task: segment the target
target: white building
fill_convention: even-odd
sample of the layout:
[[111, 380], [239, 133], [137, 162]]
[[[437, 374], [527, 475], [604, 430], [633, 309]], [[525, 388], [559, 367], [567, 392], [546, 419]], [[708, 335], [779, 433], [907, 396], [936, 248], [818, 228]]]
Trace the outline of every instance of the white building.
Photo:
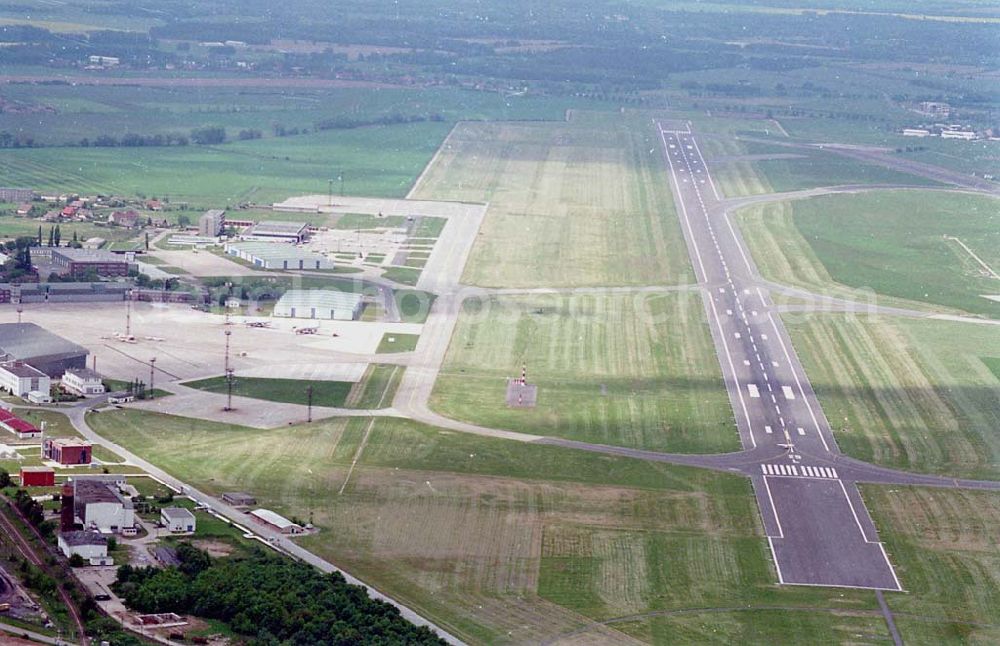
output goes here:
[[136, 524], [132, 502], [120, 494], [115, 486], [99, 481], [77, 479], [73, 481], [74, 487], [74, 514], [77, 520], [85, 529], [105, 534], [111, 533], [115, 534], [134, 535], [136, 531]]
[[171, 533], [186, 532], [194, 532], [196, 527], [196, 519], [193, 513], [188, 509], [176, 507], [161, 508], [160, 521]]
[[976, 139], [976, 134], [974, 131], [960, 130], [942, 130], [941, 135], [942, 139], [953, 139], [972, 140]]
[[250, 512], [250, 515], [258, 522], [279, 533], [292, 535], [303, 533], [304, 531], [303, 527], [270, 510], [264, 509], [258, 509]]
[[0, 387], [14, 395], [25, 398], [32, 392], [49, 393], [51, 385], [51, 380], [47, 375], [28, 364], [21, 361], [9, 361], [0, 364]]
[[258, 267], [266, 269], [331, 269], [335, 266], [323, 256], [303, 250], [293, 245], [271, 242], [241, 242], [225, 244], [225, 251], [228, 255], [237, 257]]
[[929, 130], [920, 128], [904, 128], [902, 132], [903, 136], [920, 137], [927, 137], [931, 134]]
[[219, 209], [213, 209], [205, 212], [199, 219], [199, 236], [204, 237], [216, 237], [222, 234], [226, 224], [225, 217], [225, 210]]
[[103, 394], [105, 391], [101, 375], [95, 371], [85, 368], [71, 368], [66, 370], [61, 379], [61, 385], [65, 391], [81, 396]]
[[107, 540], [106, 536], [97, 533], [85, 531], [70, 531], [60, 533], [57, 540], [59, 548], [67, 558], [75, 554], [81, 557], [92, 565], [109, 565], [114, 562], [108, 556]]
[[296, 243], [302, 242], [307, 235], [308, 224], [301, 222], [265, 221], [257, 224], [248, 231], [240, 236], [242, 240], [255, 241], [274, 241]]
[[362, 305], [362, 295], [349, 292], [344, 292], [329, 290], [288, 290], [278, 301], [274, 306], [273, 317], [337, 320], [355, 320], [360, 316]]

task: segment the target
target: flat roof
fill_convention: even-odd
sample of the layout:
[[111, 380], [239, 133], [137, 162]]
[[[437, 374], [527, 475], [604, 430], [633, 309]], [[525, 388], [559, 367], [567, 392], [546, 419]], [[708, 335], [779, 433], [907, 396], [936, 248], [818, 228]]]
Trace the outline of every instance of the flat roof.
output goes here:
[[52, 255], [59, 255], [73, 262], [92, 262], [125, 263], [126, 261], [123, 256], [104, 250], [96, 249], [57, 248], [52, 251]]
[[166, 507], [161, 509], [161, 514], [172, 520], [193, 520], [195, 517], [191, 511], [185, 508], [177, 507]]
[[33, 323], [6, 323], [0, 325], [0, 354], [7, 354], [14, 359], [28, 361], [36, 357], [46, 357], [56, 355], [86, 355], [88, 351], [83, 347], [51, 332]]
[[300, 234], [307, 228], [308, 224], [304, 222], [270, 221], [262, 221], [253, 226], [250, 232], [252, 234], [273, 234], [296, 235]]
[[94, 379], [101, 380], [103, 375], [89, 368], [69, 368], [65, 370], [65, 374], [71, 374], [82, 379]]
[[317, 308], [344, 309], [354, 309], [362, 300], [363, 296], [357, 293], [328, 290], [287, 290], [274, 307]]
[[19, 378], [29, 378], [46, 377], [47, 375], [28, 364], [21, 361], [14, 361], [0, 363], [0, 369], [1, 369]]
[[74, 486], [74, 505], [84, 505], [94, 503], [119, 503], [127, 508], [131, 508], [131, 501], [125, 499], [106, 482], [82, 479], [73, 480]]
[[261, 508], [250, 512], [251, 515], [269, 524], [282, 529], [299, 525], [278, 514], [270, 510]]
[[107, 545], [107, 538], [103, 535], [95, 532], [81, 531], [69, 531], [60, 533], [60, 538], [68, 545], [72, 546], [95, 545]]
[[226, 245], [226, 250], [231, 249], [266, 260], [283, 259], [326, 260], [323, 255], [301, 249], [295, 246], [279, 242], [260, 242], [246, 241], [248, 242], [230, 243]]
[[216, 218], [224, 216], [225, 212], [225, 209], [209, 209], [203, 213], [202, 218]]
[[41, 466], [24, 466], [20, 468], [21, 473], [54, 473], [55, 469], [51, 467]]
[[83, 446], [90, 447], [91, 443], [80, 438], [72, 437], [59, 437], [55, 438], [47, 438], [53, 445], [57, 445], [62, 447], [75, 446]]

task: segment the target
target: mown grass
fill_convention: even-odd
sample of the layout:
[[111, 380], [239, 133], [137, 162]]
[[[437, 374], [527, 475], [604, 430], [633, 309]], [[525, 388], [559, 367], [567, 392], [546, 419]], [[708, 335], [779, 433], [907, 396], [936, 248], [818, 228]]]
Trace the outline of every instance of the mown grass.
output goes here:
[[[306, 405], [309, 399], [307, 388], [312, 387], [312, 404], [318, 406], [341, 407], [354, 384], [350, 382], [328, 381], [309, 381], [294, 379], [237, 377], [233, 379], [232, 389], [233, 395], [284, 403]], [[227, 393], [229, 386], [226, 376], [219, 376], [184, 383], [185, 386], [214, 393]]]
[[916, 191], [879, 191], [849, 195], [832, 195], [800, 201], [749, 207], [738, 212], [736, 216], [760, 271], [768, 279], [820, 292], [869, 302], [874, 296], [887, 298], [885, 303], [963, 311], [995, 318], [1000, 317], [1000, 303], [982, 297], [1000, 293], [1000, 282], [988, 275], [982, 266], [957, 242], [947, 237], [957, 238], [992, 268], [1000, 266], [1000, 212], [997, 199], [978, 195], [920, 190]]
[[868, 485], [863, 488], [863, 493], [883, 541], [906, 590], [906, 594], [891, 594], [887, 598], [904, 642], [910, 644], [973, 643], [997, 643], [1000, 635], [1000, 493], [929, 488]]
[[982, 357], [1000, 359], [1000, 330], [995, 326], [941, 321], [882, 317], [858, 317], [839, 314], [783, 315], [795, 347], [844, 453], [888, 466], [949, 475], [1000, 479], [1000, 407], [998, 403], [1000, 380], [983, 362]]
[[419, 335], [411, 334], [385, 333], [376, 350], [377, 353], [390, 353], [409, 352], [415, 350], [417, 343], [419, 339]]
[[[499, 297], [479, 303], [466, 302], [430, 402], [443, 415], [491, 427], [603, 443], [677, 452], [719, 452], [739, 449], [739, 441], [698, 293]], [[510, 409], [505, 403], [507, 379], [521, 376], [522, 367], [527, 366], [528, 382], [539, 387], [536, 408]]]
[[418, 198], [489, 202], [490, 206], [463, 276], [463, 283], [502, 287], [674, 284], [688, 282], [692, 276], [660, 153], [658, 136], [646, 118], [601, 115], [564, 124], [500, 124], [462, 123], [454, 130], [413, 196]]

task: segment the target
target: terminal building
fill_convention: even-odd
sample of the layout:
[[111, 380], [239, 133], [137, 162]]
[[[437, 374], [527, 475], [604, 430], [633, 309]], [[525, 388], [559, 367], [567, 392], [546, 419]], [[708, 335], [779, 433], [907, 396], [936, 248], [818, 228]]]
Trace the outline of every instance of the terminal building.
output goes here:
[[265, 269], [289, 269], [308, 270], [331, 269], [335, 266], [323, 256], [303, 250], [295, 246], [287, 244], [270, 242], [240, 242], [225, 244], [225, 251], [228, 255], [237, 257], [258, 267]]
[[83, 347], [50, 332], [32, 323], [0, 323], [0, 361], [18, 361], [26, 363], [53, 378], [61, 376], [68, 368], [85, 368], [88, 351]]
[[356, 320], [360, 316], [363, 305], [363, 296], [355, 293], [329, 290], [288, 290], [275, 304], [272, 315], [276, 317], [335, 320]]
[[61, 385], [64, 390], [70, 393], [80, 396], [85, 396], [102, 394], [106, 391], [101, 374], [93, 370], [86, 368], [70, 368], [64, 373], [61, 380]]

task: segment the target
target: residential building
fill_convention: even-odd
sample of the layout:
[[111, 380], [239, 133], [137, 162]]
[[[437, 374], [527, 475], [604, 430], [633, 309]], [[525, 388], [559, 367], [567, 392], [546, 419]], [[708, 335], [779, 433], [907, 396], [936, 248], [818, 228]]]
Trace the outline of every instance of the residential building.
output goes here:
[[32, 203], [26, 202], [19, 205], [16, 211], [16, 215], [24, 217], [30, 215], [33, 209]]
[[303, 242], [307, 235], [308, 225], [303, 222], [265, 221], [255, 225], [248, 231], [240, 236], [243, 240], [254, 241], [277, 241], [293, 243]]
[[61, 380], [61, 387], [68, 392], [81, 396], [85, 396], [102, 394], [106, 391], [101, 375], [95, 371], [87, 368], [71, 368], [66, 371]]
[[113, 211], [108, 217], [108, 222], [113, 225], [131, 229], [139, 227], [141, 222], [139, 213], [133, 210], [126, 211]]
[[108, 555], [107, 537], [99, 533], [88, 531], [66, 531], [59, 534], [57, 539], [58, 547], [67, 558], [78, 555], [92, 565], [110, 565], [114, 562]]
[[219, 209], [207, 210], [199, 219], [198, 226], [198, 235], [204, 237], [215, 237], [221, 235], [224, 230], [226, 222], [225, 215], [225, 210]]
[[92, 445], [84, 440], [70, 437], [68, 438], [44, 438], [42, 444], [42, 458], [64, 465], [86, 465], [92, 462]]
[[33, 323], [0, 323], [0, 361], [21, 361], [32, 366], [50, 377], [59, 377], [69, 368], [85, 368], [88, 352], [85, 348], [50, 332]]
[[55, 486], [55, 471], [52, 467], [36, 466], [20, 467], [20, 484], [22, 487], [35, 486]]
[[11, 394], [23, 398], [27, 398], [29, 393], [36, 392], [50, 393], [51, 381], [49, 376], [24, 362], [15, 360], [0, 363], [0, 389], [5, 390]]
[[189, 533], [195, 531], [196, 527], [196, 519], [193, 513], [188, 509], [177, 507], [167, 507], [161, 509], [160, 520], [161, 524], [173, 533], [185, 532]]
[[334, 264], [321, 255], [306, 251], [289, 244], [270, 242], [240, 242], [225, 244], [225, 251], [228, 255], [237, 257], [258, 267], [266, 269], [314, 269], [332, 269]]
[[250, 512], [250, 516], [256, 521], [266, 526], [270, 529], [284, 534], [291, 535], [300, 534], [305, 531], [303, 527], [270, 510], [264, 509], [257, 509]]
[[363, 295], [350, 292], [342, 292], [331, 290], [287, 290], [275, 305], [272, 315], [278, 317], [335, 320], [356, 320], [360, 315], [362, 309]]

